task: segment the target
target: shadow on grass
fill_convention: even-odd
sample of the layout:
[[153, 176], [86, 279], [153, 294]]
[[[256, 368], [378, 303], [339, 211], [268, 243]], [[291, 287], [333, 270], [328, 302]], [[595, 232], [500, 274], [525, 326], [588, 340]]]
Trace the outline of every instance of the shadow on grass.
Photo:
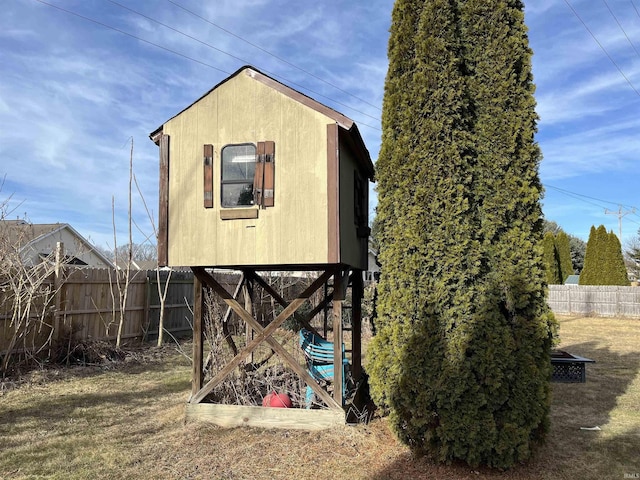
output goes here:
[[[640, 401], [640, 390], [632, 387], [637, 384], [640, 371], [640, 357], [637, 352], [623, 353], [616, 351], [615, 345], [603, 348], [600, 342], [593, 341], [566, 345], [566, 351], [593, 359], [597, 363], [587, 365], [587, 376], [585, 384], [553, 384], [552, 427], [546, 452], [561, 470], [569, 472], [573, 468], [573, 474], [582, 478], [624, 478], [624, 473], [640, 475], [640, 425], [636, 411]], [[586, 430], [597, 427], [602, 430]]]
[[[398, 457], [392, 464], [371, 478], [378, 480], [410, 478], [414, 479], [431, 478], [510, 478], [543, 479], [577, 478], [588, 479], [617, 478], [636, 478], [640, 473], [640, 424], [636, 411], [640, 401], [640, 390], [629, 387], [637, 381], [640, 370], [640, 357], [637, 352], [620, 353], [595, 341], [563, 345], [569, 352], [595, 360], [595, 364], [588, 364], [586, 383], [552, 383], [551, 428], [544, 445], [540, 446], [528, 463], [503, 472], [486, 468], [473, 468], [461, 463], [446, 465], [436, 463], [427, 457], [419, 457], [407, 452]], [[602, 430], [585, 430], [581, 427], [591, 428], [598, 427]]]
[[[65, 434], [83, 426], [90, 428], [107, 428], [139, 421], [135, 416], [149, 409], [159, 408], [158, 403], [171, 395], [189, 391], [190, 381], [188, 376], [176, 375], [176, 371], [168, 371], [166, 377], [161, 376], [167, 366], [162, 364], [136, 365], [118, 370], [116, 375], [125, 375], [123, 379], [115, 377], [106, 379], [98, 378], [115, 372], [103, 371], [85, 372], [72, 379], [73, 383], [69, 392], [47, 389], [36, 391], [28, 390], [11, 392], [21, 401], [12, 403], [16, 406], [6, 404], [0, 410], [0, 436], [3, 440], [3, 448], [8, 449], [12, 446], [19, 446], [20, 437], [34, 429], [59, 432]], [[126, 376], [147, 373], [151, 378], [132, 381]], [[85, 378], [92, 381], [84, 383]]]

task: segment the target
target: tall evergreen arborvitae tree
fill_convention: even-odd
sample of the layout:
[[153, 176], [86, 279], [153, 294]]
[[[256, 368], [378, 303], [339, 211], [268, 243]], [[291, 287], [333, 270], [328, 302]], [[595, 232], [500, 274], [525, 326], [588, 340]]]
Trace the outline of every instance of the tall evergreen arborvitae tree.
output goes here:
[[584, 256], [586, 248], [586, 243], [581, 239], [570, 234], [566, 234], [560, 226], [556, 222], [544, 220], [543, 225], [543, 230], [545, 233], [550, 232], [557, 236], [560, 232], [568, 236], [569, 242], [570, 257], [572, 265], [571, 274], [579, 274], [582, 270], [584, 262]]
[[471, 346], [471, 370], [482, 385], [480, 398], [461, 400], [464, 410], [472, 404], [477, 416], [484, 420], [480, 429], [467, 439], [472, 445], [464, 459], [496, 466], [509, 466], [530, 456], [532, 443], [543, 436], [548, 424], [551, 333], [553, 317], [545, 301], [544, 272], [541, 255], [542, 223], [540, 202], [542, 188], [538, 175], [541, 154], [534, 140], [537, 119], [531, 68], [531, 55], [524, 20], [523, 3], [519, 0], [459, 0], [469, 90], [475, 118], [473, 131], [478, 163], [475, 169], [474, 189], [480, 221], [482, 248], [487, 260], [487, 270], [482, 286], [484, 304], [476, 323]]
[[608, 235], [605, 226], [601, 225], [597, 228], [594, 226], [591, 227], [586, 249], [583, 269], [580, 275], [579, 285], [604, 285], [605, 279], [603, 270], [606, 265], [606, 254], [608, 239]]
[[555, 238], [555, 244], [560, 272], [560, 279], [559, 283], [563, 284], [566, 280], [568, 276], [573, 274], [574, 270], [571, 256], [570, 241], [569, 236], [564, 231], [560, 231]]
[[602, 247], [598, 243], [599, 238], [595, 226], [591, 226], [590, 232], [586, 248], [583, 268], [580, 274], [579, 283], [581, 285], [597, 285], [599, 280], [597, 270], [600, 264], [597, 254], [601, 251]]
[[[449, 0], [437, 0], [426, 4], [421, 0], [399, 0], [394, 6], [389, 49], [389, 71], [387, 76], [383, 109], [383, 140], [377, 167], [379, 260], [385, 267], [378, 286], [377, 333], [370, 347], [376, 352], [370, 365], [372, 385], [378, 403], [391, 407], [391, 417], [400, 435], [406, 409], [412, 410], [411, 399], [406, 389], [418, 385], [427, 403], [435, 402], [437, 393], [426, 386], [440, 381], [444, 353], [447, 316], [455, 323], [454, 308], [469, 291], [468, 284], [474, 272], [465, 273], [466, 266], [478, 268], [477, 245], [473, 240], [475, 228], [469, 218], [470, 170], [467, 103], [464, 95], [460, 46], [454, 10]], [[404, 357], [411, 353], [406, 345], [422, 333], [424, 338], [415, 363]], [[415, 421], [424, 423], [429, 420], [430, 411], [415, 412]], [[404, 370], [409, 367], [415, 380], [408, 380]]]
[[543, 262], [545, 266], [546, 278], [547, 284], [560, 284], [561, 274], [558, 258], [554, 234], [550, 232], [545, 232], [543, 239]]
[[378, 333], [372, 341], [370, 370], [373, 398], [389, 410], [391, 423], [399, 437], [416, 450], [429, 450], [442, 460], [461, 459], [470, 463], [506, 467], [530, 457], [532, 443], [540, 439], [546, 429], [549, 404], [549, 356], [553, 318], [545, 303], [540, 201], [541, 189], [537, 171], [541, 155], [533, 138], [536, 129], [530, 56], [520, 0], [397, 0], [393, 12], [383, 114], [383, 142], [377, 164], [379, 237], [382, 268], [378, 299]]
[[601, 225], [596, 229], [594, 225], [591, 228], [590, 234], [585, 255], [584, 267], [580, 276], [580, 285], [607, 285], [628, 286], [629, 282], [623, 256], [620, 242], [617, 237], [613, 232], [607, 232], [605, 226]]
[[622, 251], [621, 244], [617, 236], [611, 230], [608, 235], [607, 248], [607, 276], [605, 285], [626, 286], [630, 285]]

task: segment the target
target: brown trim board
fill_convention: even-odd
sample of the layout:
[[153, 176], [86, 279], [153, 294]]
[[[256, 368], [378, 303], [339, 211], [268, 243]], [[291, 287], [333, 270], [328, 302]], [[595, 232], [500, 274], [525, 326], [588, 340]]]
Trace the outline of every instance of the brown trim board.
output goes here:
[[162, 267], [168, 265], [168, 221], [169, 199], [169, 156], [170, 140], [169, 135], [162, 134], [160, 140], [160, 148], [159, 150], [160, 156], [159, 193], [159, 215], [157, 247], [158, 249], [158, 265]]
[[339, 129], [338, 124], [327, 124], [327, 168], [328, 222], [328, 262], [336, 264], [340, 262], [339, 201]]

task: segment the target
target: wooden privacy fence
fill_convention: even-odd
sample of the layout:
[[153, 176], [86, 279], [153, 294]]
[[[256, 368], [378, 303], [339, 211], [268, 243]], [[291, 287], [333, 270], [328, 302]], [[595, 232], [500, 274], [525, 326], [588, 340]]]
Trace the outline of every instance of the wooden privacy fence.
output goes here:
[[548, 303], [553, 312], [559, 314], [574, 314], [595, 315], [607, 317], [631, 317], [640, 318], [640, 287], [608, 286], [557, 285], [549, 285], [549, 292]]
[[[56, 281], [54, 273], [40, 285], [43, 294], [40, 301], [46, 304], [46, 308], [34, 308], [29, 328], [20, 334], [20, 341], [15, 344], [11, 351], [36, 351], [51, 340], [53, 341], [72, 338], [76, 341], [91, 340], [112, 340], [116, 338], [121, 309], [115, 271], [106, 269], [66, 269]], [[123, 339], [157, 339], [160, 311], [160, 298], [158, 290], [157, 271], [131, 271], [126, 304], [124, 308]], [[193, 301], [193, 274], [189, 272], [171, 272], [165, 303], [164, 329], [176, 336], [191, 330], [191, 305]], [[0, 292], [0, 355], [6, 354], [16, 330], [16, 323], [12, 314], [12, 302], [8, 292]], [[169, 271], [160, 271], [159, 285], [164, 290]], [[53, 292], [47, 297], [46, 290]]]

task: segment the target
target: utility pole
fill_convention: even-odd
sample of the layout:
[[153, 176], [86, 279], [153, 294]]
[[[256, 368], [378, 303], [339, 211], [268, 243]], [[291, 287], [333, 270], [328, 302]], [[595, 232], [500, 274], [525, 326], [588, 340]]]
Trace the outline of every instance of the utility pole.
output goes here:
[[619, 230], [619, 240], [622, 244], [622, 218], [628, 214], [630, 214], [635, 213], [636, 209], [634, 206], [631, 210], [622, 211], [622, 205], [619, 205], [619, 207], [617, 211], [612, 211], [608, 209], [605, 209], [605, 214], [609, 214], [616, 215], [618, 216]]

